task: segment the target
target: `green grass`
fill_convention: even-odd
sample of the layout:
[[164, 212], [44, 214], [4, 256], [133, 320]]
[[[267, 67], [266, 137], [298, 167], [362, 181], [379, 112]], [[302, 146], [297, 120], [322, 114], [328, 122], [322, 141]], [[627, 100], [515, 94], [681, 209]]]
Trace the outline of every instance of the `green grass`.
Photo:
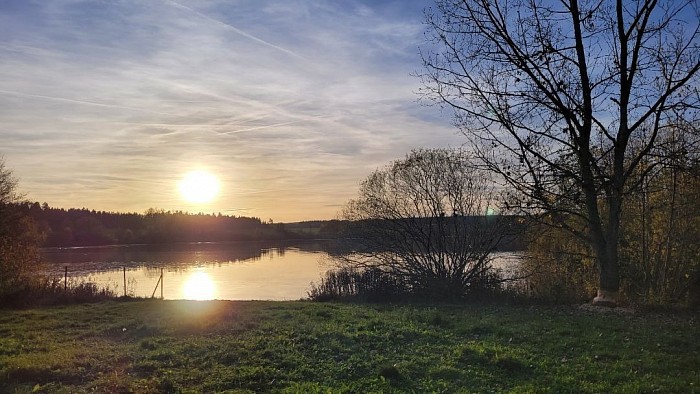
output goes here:
[[692, 317], [650, 314], [624, 316], [587, 312], [574, 307], [558, 307], [486, 305], [434, 306], [410, 305], [370, 305], [296, 302], [202, 302], [142, 300], [79, 305], [27, 310], [0, 310], [0, 393], [48, 392], [55, 393], [107, 392], [164, 393], [228, 392], [233, 393], [274, 392], [334, 393], [435, 392], [603, 393], [700, 392], [700, 345], [698, 323]]

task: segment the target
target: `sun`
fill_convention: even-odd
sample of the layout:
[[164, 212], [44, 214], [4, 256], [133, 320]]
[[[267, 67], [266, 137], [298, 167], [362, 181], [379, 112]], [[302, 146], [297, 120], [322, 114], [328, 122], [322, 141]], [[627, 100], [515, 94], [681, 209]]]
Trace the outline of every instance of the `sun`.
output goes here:
[[216, 286], [208, 273], [197, 271], [191, 274], [184, 284], [182, 291], [184, 299], [193, 300], [209, 300], [214, 299], [216, 291]]
[[206, 203], [212, 201], [218, 194], [220, 187], [218, 179], [213, 175], [205, 171], [192, 171], [187, 173], [179, 183], [179, 190], [183, 198], [190, 203]]

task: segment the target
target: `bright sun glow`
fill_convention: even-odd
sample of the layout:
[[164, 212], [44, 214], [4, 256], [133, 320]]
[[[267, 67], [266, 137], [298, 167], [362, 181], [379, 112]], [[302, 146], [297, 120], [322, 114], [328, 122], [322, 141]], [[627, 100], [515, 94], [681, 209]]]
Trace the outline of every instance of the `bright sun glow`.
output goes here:
[[210, 276], [204, 272], [193, 272], [184, 284], [183, 291], [183, 298], [190, 300], [210, 300], [215, 298], [216, 287]]
[[179, 184], [179, 190], [183, 198], [190, 203], [206, 203], [211, 201], [215, 198], [219, 191], [219, 182], [217, 178], [208, 172], [202, 171], [193, 171], [186, 174]]

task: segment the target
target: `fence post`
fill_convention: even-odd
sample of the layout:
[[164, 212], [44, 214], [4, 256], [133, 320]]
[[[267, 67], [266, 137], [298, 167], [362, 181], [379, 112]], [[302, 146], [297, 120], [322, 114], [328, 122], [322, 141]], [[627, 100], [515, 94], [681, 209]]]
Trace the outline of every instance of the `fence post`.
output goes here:
[[163, 296], [163, 291], [162, 284], [163, 276], [162, 267], [160, 276], [158, 280], [151, 296], [151, 298], [154, 298], [155, 294], [158, 289], [159, 285], [161, 289], [161, 300]]
[[65, 266], [64, 277], [64, 292], [67, 292], [67, 282], [68, 266]]
[[128, 296], [127, 295], [126, 278], [126, 267], [123, 267], [123, 272], [124, 290], [124, 297]]

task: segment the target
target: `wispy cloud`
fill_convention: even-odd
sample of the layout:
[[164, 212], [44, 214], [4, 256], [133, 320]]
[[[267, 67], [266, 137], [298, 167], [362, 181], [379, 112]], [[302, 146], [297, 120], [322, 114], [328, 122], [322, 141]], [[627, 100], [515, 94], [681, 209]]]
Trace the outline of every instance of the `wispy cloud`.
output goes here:
[[172, 0], [163, 0], [166, 2], [180, 9], [186, 10], [199, 17], [205, 20], [224, 26], [229, 29], [242, 36], [250, 39], [256, 42], [275, 49], [292, 56], [302, 59], [303, 58], [290, 50], [281, 47], [250, 34], [230, 24], [197, 11]]
[[148, 108], [131, 107], [127, 106], [113, 104], [109, 104], [91, 101], [82, 100], [63, 97], [50, 96], [46, 95], [25, 93], [0, 89], [0, 94], [11, 95], [23, 97], [57, 101], [85, 105], [116, 109], [123, 109], [131, 111], [144, 112], [152, 113], [161, 115], [174, 116], [175, 114], [164, 113], [164, 112], [153, 111]]
[[[0, 3], [0, 134], [7, 163], [21, 178], [21, 187], [30, 198], [61, 206], [84, 206], [97, 209], [143, 211], [150, 207], [214, 211], [240, 211], [278, 221], [334, 217], [336, 208], [354, 195], [359, 181], [375, 168], [401, 156], [413, 147], [459, 145], [461, 140], [450, 126], [449, 118], [416, 103], [417, 80], [408, 75], [421, 67], [417, 53], [422, 38], [421, 11], [430, 1], [335, 2], [322, 0], [216, 1], [179, 0], [104, 2], [94, 0], [37, 2], [12, 1]], [[174, 189], [181, 173], [193, 168], [208, 168], [225, 182], [223, 196], [209, 207], [184, 206]]]

